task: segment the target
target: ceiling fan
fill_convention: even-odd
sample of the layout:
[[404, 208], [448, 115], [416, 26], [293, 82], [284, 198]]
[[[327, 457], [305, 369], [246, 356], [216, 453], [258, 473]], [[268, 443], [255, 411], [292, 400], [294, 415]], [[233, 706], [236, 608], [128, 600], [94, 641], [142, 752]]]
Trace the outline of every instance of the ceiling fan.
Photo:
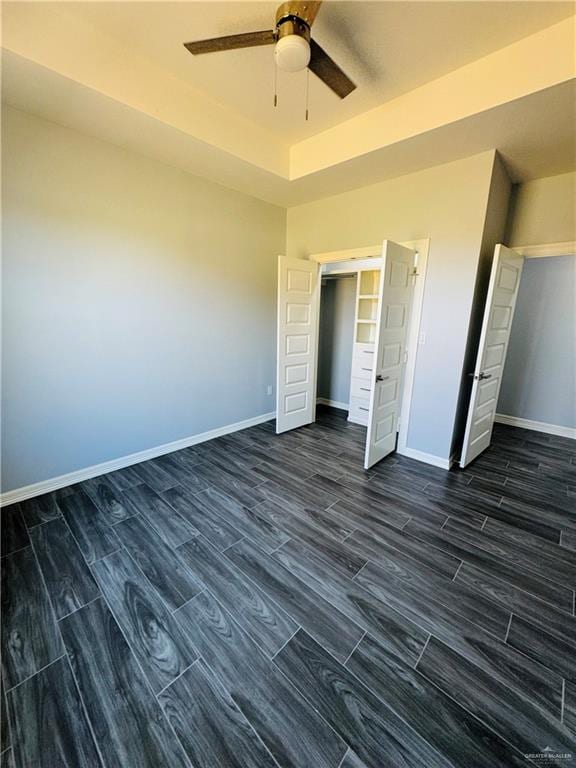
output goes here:
[[277, 9], [274, 29], [226, 36], [198, 41], [183, 44], [187, 50], [196, 55], [242, 48], [275, 44], [275, 58], [277, 66], [286, 71], [298, 71], [307, 67], [335, 93], [343, 99], [357, 87], [321, 47], [311, 37], [311, 28], [321, 5], [321, 1], [305, 0], [290, 0], [281, 4]]

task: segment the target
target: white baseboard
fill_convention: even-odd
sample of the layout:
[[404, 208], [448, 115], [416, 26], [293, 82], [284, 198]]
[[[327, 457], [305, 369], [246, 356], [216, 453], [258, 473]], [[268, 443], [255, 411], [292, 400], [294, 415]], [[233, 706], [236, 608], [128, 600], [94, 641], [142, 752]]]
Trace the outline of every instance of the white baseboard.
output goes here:
[[102, 463], [88, 467], [63, 475], [3, 493], [0, 497], [0, 507], [43, 494], [101, 475], [176, 451], [225, 435], [260, 424], [275, 418], [276, 412], [268, 413], [191, 436]]
[[448, 470], [453, 466], [455, 459], [454, 455], [449, 459], [447, 459], [406, 447], [397, 450], [397, 453], [408, 457], [443, 469]]
[[317, 398], [317, 404], [319, 404], [328, 406], [347, 411], [349, 410], [349, 403], [346, 403], [328, 399], [324, 398]]
[[521, 418], [502, 414], [496, 414], [495, 418], [495, 422], [517, 427], [569, 438], [576, 439], [576, 428], [573, 428], [536, 421]]

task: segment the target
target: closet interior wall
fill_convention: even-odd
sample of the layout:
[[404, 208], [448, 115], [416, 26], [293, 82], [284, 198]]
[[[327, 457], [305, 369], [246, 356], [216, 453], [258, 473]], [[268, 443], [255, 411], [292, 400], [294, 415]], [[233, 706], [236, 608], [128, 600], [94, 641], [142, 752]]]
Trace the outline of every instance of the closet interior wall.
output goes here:
[[317, 397], [322, 402], [348, 410], [350, 398], [350, 384], [354, 336], [354, 324], [356, 300], [356, 274], [322, 277], [320, 308]]

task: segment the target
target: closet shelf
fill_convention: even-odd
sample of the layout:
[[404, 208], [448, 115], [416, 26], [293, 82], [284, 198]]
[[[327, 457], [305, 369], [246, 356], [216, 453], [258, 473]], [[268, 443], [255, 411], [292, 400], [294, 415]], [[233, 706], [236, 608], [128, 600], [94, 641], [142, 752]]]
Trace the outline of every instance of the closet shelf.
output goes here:
[[[377, 316], [378, 312], [380, 276], [380, 270], [365, 270], [358, 273], [354, 340], [355, 344], [351, 372], [351, 390], [355, 379], [364, 380], [366, 368], [371, 369], [374, 363], [374, 356], [373, 352], [378, 322]], [[349, 420], [359, 424], [367, 425], [367, 417], [369, 406], [369, 397], [361, 397], [367, 393], [360, 389], [360, 393], [351, 399]], [[361, 365], [362, 360], [370, 365]], [[366, 400], [359, 404], [358, 400]]]
[[380, 270], [363, 270], [358, 273], [359, 277], [357, 285], [357, 293], [362, 296], [373, 296], [378, 294], [380, 281]]

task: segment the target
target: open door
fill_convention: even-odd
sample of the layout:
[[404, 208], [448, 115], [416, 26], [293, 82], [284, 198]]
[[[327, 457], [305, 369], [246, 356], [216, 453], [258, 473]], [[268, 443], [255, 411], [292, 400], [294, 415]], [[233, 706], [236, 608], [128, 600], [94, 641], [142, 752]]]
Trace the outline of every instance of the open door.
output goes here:
[[279, 255], [278, 264], [278, 315], [277, 338], [277, 405], [276, 432], [281, 433], [310, 423], [315, 420], [316, 402], [316, 367], [318, 332], [319, 298], [319, 263]]
[[383, 260], [381, 272], [374, 357], [375, 361], [369, 411], [367, 438], [364, 466], [366, 470], [396, 449], [397, 428], [401, 405], [402, 384], [405, 361], [406, 342], [410, 320], [414, 280], [413, 275], [414, 251], [390, 241], [385, 241], [383, 245]]
[[525, 259], [512, 250], [502, 245], [496, 245], [487, 297], [475, 370], [470, 403], [462, 452], [460, 466], [465, 467], [490, 445], [502, 377], [523, 265]]

